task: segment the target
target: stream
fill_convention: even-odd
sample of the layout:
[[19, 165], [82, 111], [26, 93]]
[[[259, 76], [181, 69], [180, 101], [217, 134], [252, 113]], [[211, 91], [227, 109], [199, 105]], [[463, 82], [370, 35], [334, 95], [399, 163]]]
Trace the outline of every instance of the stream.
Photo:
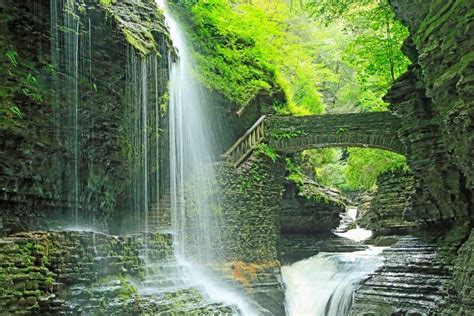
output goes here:
[[[377, 247], [369, 246], [368, 249], [362, 251], [335, 253], [327, 252], [321, 252], [314, 256], [287, 266], [282, 266], [282, 277], [286, 288], [285, 295], [285, 306], [288, 316], [336, 316], [349, 314], [352, 303], [354, 292], [365, 277], [376, 270], [383, 262], [383, 258], [380, 254], [385, 247]], [[356, 241], [362, 241], [372, 236], [372, 231], [357, 227], [343, 232], [334, 232], [338, 236]], [[348, 208], [347, 215], [355, 221], [358, 209]]]

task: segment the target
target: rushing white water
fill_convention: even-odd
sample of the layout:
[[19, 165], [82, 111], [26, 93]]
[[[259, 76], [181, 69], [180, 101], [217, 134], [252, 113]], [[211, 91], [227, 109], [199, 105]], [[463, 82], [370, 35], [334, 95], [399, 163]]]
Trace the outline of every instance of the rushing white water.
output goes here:
[[383, 259], [379, 254], [383, 248], [372, 247], [367, 250], [349, 253], [320, 253], [315, 256], [305, 260], [297, 262], [292, 265], [282, 267], [283, 280], [286, 286], [286, 307], [288, 315], [293, 316], [339, 316], [348, 315], [351, 306], [353, 293], [356, 288], [358, 283], [367, 275], [372, 272], [382, 263]]
[[170, 74], [170, 104], [169, 108], [170, 128], [170, 156], [171, 204], [173, 212], [173, 226], [177, 234], [175, 245], [177, 254], [188, 258], [192, 257], [195, 261], [207, 263], [216, 259], [218, 255], [215, 250], [214, 243], [220, 239], [219, 221], [221, 220], [219, 213], [211, 210], [213, 201], [211, 196], [215, 179], [215, 174], [211, 165], [215, 156], [216, 151], [211, 128], [213, 119], [206, 110], [208, 105], [208, 96], [203, 88], [192, 75], [194, 66], [183, 35], [178, 23], [167, 13], [166, 18], [173, 44], [178, 52], [179, 58], [172, 64]]
[[[357, 224], [355, 229], [351, 229], [345, 232], [335, 232], [335, 235], [356, 241], [360, 242], [369, 238], [372, 236], [372, 231], [362, 228], [360, 228]], [[353, 207], [349, 207], [347, 210], [347, 215], [353, 220], [351, 221], [355, 221], [357, 216], [357, 208]]]
[[178, 53], [178, 59], [171, 65], [169, 91], [170, 101], [169, 105], [170, 151], [170, 191], [175, 254], [179, 265], [185, 268], [188, 281], [192, 284], [196, 284], [211, 301], [216, 301], [235, 306], [245, 315], [256, 315], [256, 313], [239, 293], [219, 279], [209, 267], [220, 262], [222, 258], [221, 229], [223, 220], [221, 212], [216, 208], [217, 202], [214, 196], [216, 188], [216, 176], [211, 163], [217, 155], [216, 136], [211, 123], [216, 120], [209, 109], [209, 95], [193, 76], [194, 64], [184, 34], [176, 20], [169, 13], [164, 1], [157, 0], [157, 4], [163, 8], [171, 39]]
[[348, 207], [347, 212], [348, 216], [354, 221], [356, 220], [358, 211], [357, 207]]
[[[295, 263], [289, 266], [282, 267], [282, 276], [286, 287], [285, 300], [286, 309], [289, 316], [339, 316], [348, 315], [352, 304], [353, 294], [360, 282], [369, 274], [375, 271], [383, 262], [383, 257], [379, 255], [383, 249], [382, 247], [370, 247], [366, 250], [346, 253], [328, 253], [322, 252], [315, 256]], [[360, 242], [371, 237], [372, 231], [358, 227], [342, 233], [334, 232], [335, 235]], [[347, 215], [351, 221], [355, 221], [357, 216], [357, 208], [347, 208]], [[341, 227], [348, 224], [341, 223]]]

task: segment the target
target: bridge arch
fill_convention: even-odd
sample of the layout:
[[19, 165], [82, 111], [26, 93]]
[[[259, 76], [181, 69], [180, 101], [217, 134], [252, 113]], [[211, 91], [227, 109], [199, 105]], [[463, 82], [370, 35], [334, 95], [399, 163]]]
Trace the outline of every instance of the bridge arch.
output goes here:
[[398, 137], [398, 130], [400, 126], [399, 119], [388, 112], [370, 112], [364, 113], [337, 114], [304, 116], [297, 117], [293, 116], [273, 116], [265, 119], [265, 139], [271, 148], [285, 154], [299, 152], [306, 149], [312, 149], [334, 147], [351, 147], [374, 148], [383, 149], [405, 155], [407, 150]]
[[239, 138], [236, 142], [223, 156], [230, 159], [237, 168], [251, 153], [260, 142], [265, 141], [270, 147], [278, 152], [286, 154], [294, 153], [309, 149], [336, 147], [351, 147], [376, 148], [391, 151], [399, 154], [406, 155], [406, 148], [397, 135], [400, 125], [399, 119], [388, 112], [370, 112], [366, 113], [331, 114], [323, 115], [297, 116], [261, 116], [246, 133]]

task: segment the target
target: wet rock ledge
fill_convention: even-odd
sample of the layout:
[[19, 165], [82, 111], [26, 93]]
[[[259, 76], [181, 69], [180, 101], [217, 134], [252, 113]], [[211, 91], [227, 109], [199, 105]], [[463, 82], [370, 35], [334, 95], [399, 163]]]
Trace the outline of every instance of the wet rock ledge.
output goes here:
[[354, 303], [351, 310], [351, 315], [434, 315], [445, 302], [448, 284], [451, 279], [449, 271], [444, 266], [437, 256], [435, 246], [429, 245], [415, 237], [405, 236], [391, 247], [382, 252], [385, 259], [383, 266], [376, 270], [362, 285], [356, 292], [354, 298]]

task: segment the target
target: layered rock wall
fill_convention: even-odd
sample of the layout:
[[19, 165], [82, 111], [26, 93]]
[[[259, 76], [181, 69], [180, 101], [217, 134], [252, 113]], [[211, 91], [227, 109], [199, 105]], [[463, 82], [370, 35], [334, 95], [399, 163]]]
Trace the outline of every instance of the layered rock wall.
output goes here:
[[[101, 230], [108, 230], [113, 216], [113, 227], [116, 232], [130, 230], [131, 219], [119, 220], [131, 214], [133, 170], [140, 163], [132, 163], [137, 151], [130, 136], [132, 127], [137, 124], [132, 108], [143, 99], [129, 91], [134, 91], [137, 82], [148, 81], [147, 87], [140, 88], [150, 101], [148, 107], [152, 118], [163, 116], [167, 106], [155, 108], [159, 102], [165, 102], [167, 89], [169, 45], [163, 17], [152, 0], [132, 1], [126, 0], [110, 4], [94, 1], [73, 1], [73, 8], [66, 8], [65, 1], [56, 0], [34, 1], [15, 1], [7, 0], [0, 3], [1, 20], [0, 30], [4, 35], [0, 40], [1, 50], [17, 57], [1, 57], [1, 71], [8, 77], [1, 81], [0, 116], [7, 109], [15, 105], [22, 112], [21, 117], [0, 117], [0, 154], [2, 158], [0, 165], [0, 235], [7, 235], [13, 232], [62, 227], [70, 225], [93, 226]], [[155, 161], [163, 159], [150, 150], [149, 159]], [[149, 143], [156, 142], [157, 131], [149, 134]], [[150, 178], [156, 179], [157, 167], [150, 171]], [[148, 200], [157, 201], [158, 196], [150, 196]], [[71, 20], [78, 28], [70, 29]], [[160, 122], [161, 131], [167, 127]], [[151, 127], [156, 125], [149, 119]], [[82, 217], [80, 222], [74, 217]], [[138, 66], [141, 72], [135, 71]]]
[[474, 257], [473, 253], [474, 249], [474, 235], [472, 230], [468, 238], [456, 252], [453, 268], [453, 280], [449, 287], [448, 294], [447, 303], [444, 308], [446, 314], [455, 315], [468, 315], [474, 308], [474, 294], [472, 290], [472, 284], [474, 284]]
[[0, 265], [0, 306], [2, 311], [11, 314], [54, 314], [67, 312], [78, 313], [87, 311], [96, 313], [99, 308], [113, 313], [119, 311], [138, 312], [140, 308], [135, 300], [138, 295], [130, 280], [134, 278], [137, 282], [145, 276], [145, 260], [143, 252], [147, 244], [149, 259], [157, 262], [173, 258], [171, 235], [160, 235], [117, 237], [88, 232], [82, 233], [72, 232], [22, 233], [0, 240], [0, 255], [2, 259]]
[[410, 35], [403, 50], [413, 63], [408, 72], [397, 80], [386, 98], [392, 105], [391, 109], [393, 113], [401, 118], [402, 125], [398, 135], [408, 149], [408, 162], [415, 177], [414, 186], [417, 198], [414, 202], [413, 219], [426, 223], [473, 218], [473, 180], [474, 170], [473, 160], [474, 150], [473, 141], [474, 137], [473, 126], [474, 109], [473, 102], [473, 87], [474, 43], [471, 38], [474, 22], [472, 18], [473, 3], [469, 1], [446, 0], [442, 1], [419, 1], [391, 0], [396, 16], [410, 28]]
[[375, 230], [377, 234], [397, 234], [409, 232], [413, 227], [415, 223], [407, 221], [413, 208], [411, 202], [414, 198], [413, 177], [409, 171], [397, 170], [399, 171], [389, 171], [379, 176], [377, 180], [377, 190], [374, 194], [368, 207], [362, 206], [358, 211], [357, 223], [361, 226], [368, 229]]
[[333, 229], [337, 228], [341, 219], [341, 214], [345, 213], [345, 205], [342, 199], [325, 195], [321, 192], [317, 192], [322, 188], [318, 188], [316, 184], [304, 184], [305, 190], [300, 190], [294, 182], [285, 182], [285, 189], [282, 201], [279, 218], [280, 222], [280, 230], [282, 234], [329, 234]]
[[362, 285], [355, 293], [350, 315], [430, 315], [439, 312], [441, 305], [445, 303], [445, 294], [450, 277], [448, 272], [445, 268], [437, 255], [435, 246], [428, 244], [417, 238], [407, 236], [403, 238], [382, 253], [385, 259], [383, 265], [366, 279]]

